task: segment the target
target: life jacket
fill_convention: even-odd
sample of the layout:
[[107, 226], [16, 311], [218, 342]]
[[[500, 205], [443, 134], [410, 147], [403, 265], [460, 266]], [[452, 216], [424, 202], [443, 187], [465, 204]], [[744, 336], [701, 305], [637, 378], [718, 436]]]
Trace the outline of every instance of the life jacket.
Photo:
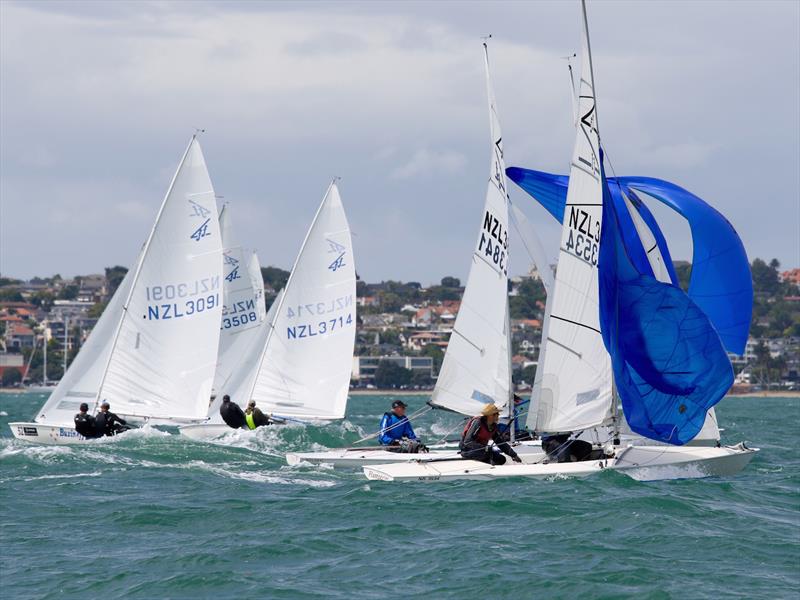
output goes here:
[[479, 427], [476, 433], [474, 440], [484, 446], [488, 446], [493, 439], [493, 433], [479, 415], [470, 419], [467, 423], [462, 434], [462, 440], [464, 439], [476, 418], [479, 422]]
[[253, 411], [250, 411], [245, 413], [245, 420], [247, 425], [250, 430], [254, 430], [257, 427], [254, 421], [254, 418]]

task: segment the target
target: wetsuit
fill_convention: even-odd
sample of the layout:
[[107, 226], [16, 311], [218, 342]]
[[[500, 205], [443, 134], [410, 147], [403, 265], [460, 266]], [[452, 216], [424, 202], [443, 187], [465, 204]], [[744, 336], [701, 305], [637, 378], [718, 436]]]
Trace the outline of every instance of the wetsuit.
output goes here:
[[75, 429], [78, 433], [86, 438], [92, 438], [99, 437], [96, 430], [95, 421], [95, 417], [87, 413], [80, 412], [74, 416]]
[[220, 414], [224, 422], [229, 426], [235, 429], [247, 427], [245, 415], [240, 406], [232, 401], [223, 402], [220, 408]]
[[[506, 460], [501, 451], [514, 459], [518, 455], [505, 440], [502, 433], [498, 430], [496, 426], [490, 427], [487, 422], [486, 417], [472, 417], [465, 427], [459, 449], [461, 456], [466, 459], [475, 460], [495, 465], [505, 464]], [[492, 447], [492, 441], [498, 447]]]
[[246, 424], [249, 429], [254, 429], [258, 427], [272, 424], [272, 422], [257, 406], [251, 409], [249, 407], [245, 413]]
[[406, 416], [400, 417], [392, 412], [388, 412], [383, 415], [380, 425], [379, 442], [383, 446], [387, 446], [386, 450], [395, 452], [412, 453], [417, 453], [422, 450], [427, 451], [427, 449], [419, 442], [410, 422]]
[[129, 429], [125, 420], [120, 418], [115, 414], [109, 411], [104, 412], [102, 411], [95, 416], [95, 429], [98, 436], [111, 436], [126, 430]]

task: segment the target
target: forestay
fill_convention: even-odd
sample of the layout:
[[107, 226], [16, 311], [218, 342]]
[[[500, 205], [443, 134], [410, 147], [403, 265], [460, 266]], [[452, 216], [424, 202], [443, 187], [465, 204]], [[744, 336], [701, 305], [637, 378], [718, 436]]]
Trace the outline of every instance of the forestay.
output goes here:
[[291, 273], [284, 292], [277, 305], [273, 324], [262, 352], [253, 386], [247, 397], [255, 400], [262, 409], [282, 416], [323, 420], [337, 419], [344, 417], [351, 374], [356, 322], [356, 283], [351, 234], [337, 186], [332, 182], [311, 225]]
[[123, 316], [118, 326], [104, 377], [97, 395], [97, 400], [109, 400], [115, 412], [126, 415], [169, 420], [200, 419], [207, 415], [216, 363], [222, 303], [222, 278], [221, 239], [214, 193], [199, 143], [193, 136], [173, 179], [144, 248], [125, 303]]
[[114, 336], [123, 314], [123, 306], [130, 291], [136, 264], [128, 271], [74, 360], [36, 417], [36, 422], [57, 425], [73, 426], [73, 416], [78, 412], [80, 404], [84, 402], [94, 406], [113, 343]]
[[598, 308], [598, 267], [600, 234], [602, 221], [602, 193], [599, 146], [594, 84], [586, 16], [584, 6], [582, 69], [579, 91], [576, 139], [571, 166], [554, 289], [544, 330], [546, 334], [540, 366], [539, 396], [535, 400], [537, 411], [529, 413], [528, 425], [536, 430], [550, 432], [579, 430], [610, 422], [612, 404], [611, 365], [601, 337]]
[[[218, 359], [213, 392], [220, 397], [227, 392], [231, 378], [237, 367], [251, 353], [258, 353], [261, 347], [258, 342], [263, 340], [259, 330], [266, 328], [266, 308], [264, 302], [264, 288], [257, 255], [250, 250], [246, 250], [237, 244], [232, 229], [229, 206], [224, 206], [220, 213], [220, 226], [223, 242], [223, 304]], [[210, 412], [214, 412], [213, 405]]]
[[491, 171], [480, 228], [464, 293], [440, 372], [431, 400], [432, 404], [467, 415], [477, 415], [485, 403], [493, 402], [503, 411], [508, 404], [510, 388], [506, 331], [508, 248], [508, 202], [501, 132], [489, 71], [488, 52], [484, 43], [492, 149]]

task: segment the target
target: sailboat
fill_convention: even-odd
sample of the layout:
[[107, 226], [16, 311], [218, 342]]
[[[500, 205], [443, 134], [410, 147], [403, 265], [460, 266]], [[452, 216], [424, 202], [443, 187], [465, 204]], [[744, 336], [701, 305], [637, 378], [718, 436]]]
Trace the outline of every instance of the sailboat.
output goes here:
[[223, 303], [217, 364], [212, 394], [213, 398], [209, 406], [206, 422], [179, 428], [180, 433], [196, 439], [204, 439], [222, 434], [230, 430], [220, 417], [219, 410], [224, 392], [248, 369], [253, 370], [252, 357], [259, 354], [268, 334], [272, 312], [267, 313], [264, 298], [264, 286], [257, 254], [239, 245], [233, 231], [230, 204], [225, 204], [220, 211], [219, 217], [223, 246]]
[[[269, 311], [263, 343], [246, 357], [217, 394], [227, 394], [243, 407], [252, 399], [260, 409], [278, 419], [308, 422], [324, 422], [344, 418], [351, 374], [356, 322], [356, 281], [350, 229], [335, 179], [330, 185], [311, 224], [284, 289], [277, 297]], [[218, 435], [232, 430], [219, 420], [218, 410], [207, 423], [180, 427], [181, 433], [197, 438]]]
[[[468, 460], [428, 461], [363, 467], [367, 478], [379, 480], [441, 480], [510, 477], [547, 478], [557, 476], [587, 476], [605, 470], [617, 470], [640, 480], [682, 477], [724, 476], [737, 473], [749, 463], [757, 449], [748, 448], [742, 443], [732, 446], [689, 444], [708, 424], [710, 411], [732, 384], [732, 371], [718, 328], [699, 304], [667, 278], [671, 264], [657, 243], [660, 230], [647, 224], [647, 213], [638, 210], [635, 194], [621, 193], [613, 198], [606, 178], [595, 103], [595, 89], [585, 4], [582, 0], [583, 30], [582, 74], [577, 101], [576, 140], [561, 218], [562, 232], [555, 282], [546, 306], [542, 350], [533, 396], [536, 408], [529, 413], [528, 424], [543, 434], [567, 434], [569, 441], [585, 436], [593, 445], [592, 459], [578, 462], [560, 462], [546, 455], [533, 463], [495, 466]], [[545, 203], [553, 200], [543, 192]]]
[[[492, 154], [488, 186], [476, 241], [471, 253], [470, 269], [462, 300], [434, 390], [429, 404], [434, 407], [456, 412], [468, 417], [478, 414], [486, 403], [494, 403], [504, 415], [511, 410], [512, 402], [510, 325], [508, 309], [509, 207], [501, 131], [489, 69], [488, 47], [484, 42], [484, 52], [487, 86]], [[369, 464], [418, 461], [421, 457], [432, 459], [459, 457], [453, 448], [432, 449], [430, 453], [422, 455], [390, 452], [381, 447], [358, 448], [354, 447], [324, 452], [286, 454], [289, 465], [305, 462], [343, 467], [359, 467]], [[528, 446], [519, 455], [528, 454]], [[538, 455], [542, 451], [537, 447], [534, 451]]]
[[74, 430], [73, 418], [82, 402], [88, 403], [92, 414], [103, 401], [108, 401], [115, 413], [133, 422], [157, 424], [174, 424], [205, 419], [214, 378], [222, 303], [222, 249], [214, 192], [199, 142], [194, 135], [179, 164], [149, 235], [133, 268], [126, 275], [77, 356], [33, 421], [9, 423], [12, 433], [17, 439], [46, 444], [69, 444], [87, 441]]

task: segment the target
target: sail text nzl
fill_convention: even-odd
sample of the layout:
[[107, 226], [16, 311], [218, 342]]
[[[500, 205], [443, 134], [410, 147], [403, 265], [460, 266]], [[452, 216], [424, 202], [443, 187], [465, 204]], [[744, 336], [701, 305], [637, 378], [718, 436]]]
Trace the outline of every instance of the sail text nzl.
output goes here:
[[571, 206], [568, 224], [570, 230], [565, 249], [594, 266], [597, 266], [598, 254], [598, 246], [600, 238], [601, 221], [584, 210]]
[[287, 306], [287, 310], [286, 317], [289, 318], [324, 315], [343, 310], [353, 305], [353, 295], [348, 295], [335, 298], [329, 301], [298, 304], [295, 306]]
[[220, 276], [208, 278], [203, 278], [190, 282], [152, 286], [145, 288], [148, 301], [156, 301], [182, 299], [178, 302], [149, 304], [143, 318], [150, 320], [164, 320], [180, 318], [213, 309], [220, 305], [219, 294], [216, 290], [220, 289]]

